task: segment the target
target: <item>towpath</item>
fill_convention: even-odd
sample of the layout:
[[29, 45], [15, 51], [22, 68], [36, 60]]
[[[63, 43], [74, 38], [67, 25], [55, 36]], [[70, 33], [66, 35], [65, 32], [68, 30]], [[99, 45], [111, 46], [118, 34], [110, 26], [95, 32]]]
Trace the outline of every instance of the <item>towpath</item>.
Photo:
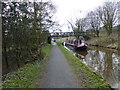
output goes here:
[[43, 88], [80, 88], [80, 86], [78, 84], [76, 77], [74, 76], [70, 66], [68, 64], [66, 59], [63, 54], [59, 48], [56, 43], [53, 43], [52, 45], [52, 49], [51, 53], [50, 58], [51, 59], [47, 66], [47, 70], [46, 71], [43, 82]]

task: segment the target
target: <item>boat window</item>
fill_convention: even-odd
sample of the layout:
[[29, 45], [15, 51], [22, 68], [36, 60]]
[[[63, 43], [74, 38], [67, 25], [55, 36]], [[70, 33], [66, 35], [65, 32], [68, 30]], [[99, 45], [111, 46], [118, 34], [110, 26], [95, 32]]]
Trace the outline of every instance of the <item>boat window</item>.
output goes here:
[[72, 44], [74, 44], [74, 40], [73, 39]]
[[74, 41], [73, 39], [73, 43], [74, 45]]
[[74, 42], [75, 45], [76, 41], [76, 39]]
[[79, 45], [79, 41], [77, 39], [77, 45]]
[[77, 40], [75, 40], [74, 44], [78, 45], [77, 44]]
[[79, 42], [80, 45], [82, 43], [80, 39]]
[[73, 44], [73, 40], [72, 39], [71, 44]]
[[78, 45], [80, 45], [80, 40], [78, 40]]

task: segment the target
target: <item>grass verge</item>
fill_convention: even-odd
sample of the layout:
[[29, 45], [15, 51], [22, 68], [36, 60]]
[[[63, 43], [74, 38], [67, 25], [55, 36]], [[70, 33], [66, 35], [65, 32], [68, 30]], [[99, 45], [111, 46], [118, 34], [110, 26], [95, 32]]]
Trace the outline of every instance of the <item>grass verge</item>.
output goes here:
[[69, 51], [61, 45], [61, 42], [57, 42], [58, 45], [62, 52], [63, 52], [69, 63], [72, 67], [76, 76], [77, 76], [78, 80], [83, 87], [92, 88], [110, 88], [111, 87], [106, 81], [101, 78], [103, 77], [101, 77], [94, 72], [87, 66], [84, 64], [83, 64], [81, 60], [75, 56]]
[[[31, 86], [32, 85], [33, 85], [35, 77], [39, 74], [38, 73], [42, 72], [44, 69], [44, 65], [45, 67], [46, 63], [48, 60], [51, 49], [52, 46], [47, 44], [42, 50], [44, 52], [45, 56], [46, 57], [42, 60], [34, 61], [36, 62], [26, 64], [25, 66], [18, 69], [19, 70], [15, 72], [10, 75], [7, 76], [3, 82], [2, 87], [3, 88], [27, 88]], [[43, 77], [42, 74], [41, 74], [39, 78], [39, 79]]]
[[108, 35], [104, 32], [106, 31], [101, 31], [101, 32], [99, 37], [91, 37], [91, 39], [87, 41], [87, 44], [90, 45], [103, 47], [107, 48], [116, 49], [120, 49], [119, 44], [119, 42], [120, 38], [117, 30], [113, 30], [115, 31], [109, 36], [106, 36]]

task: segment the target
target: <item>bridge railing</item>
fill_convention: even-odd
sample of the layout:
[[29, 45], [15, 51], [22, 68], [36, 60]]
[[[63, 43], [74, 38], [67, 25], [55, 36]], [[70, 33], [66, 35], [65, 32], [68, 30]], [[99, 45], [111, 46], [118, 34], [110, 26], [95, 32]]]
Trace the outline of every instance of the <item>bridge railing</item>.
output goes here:
[[52, 33], [54, 34], [50, 36], [55, 37], [63, 37], [76, 36], [86, 36], [90, 34], [87, 32], [54, 32], [56, 33]]

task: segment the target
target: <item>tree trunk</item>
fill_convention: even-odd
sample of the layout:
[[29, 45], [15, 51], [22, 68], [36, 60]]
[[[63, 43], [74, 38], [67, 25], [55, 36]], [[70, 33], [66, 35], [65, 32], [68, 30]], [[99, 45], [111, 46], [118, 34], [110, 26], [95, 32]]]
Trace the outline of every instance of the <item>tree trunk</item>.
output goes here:
[[112, 32], [112, 27], [111, 26], [107, 26], [106, 24], [105, 28], [107, 32], [107, 34], [109, 37]]
[[99, 31], [97, 29], [96, 32], [97, 37], [99, 37]]
[[4, 44], [4, 55], [6, 63], [6, 67], [8, 68], [9, 67], [7, 55], [6, 48], [6, 44]]
[[19, 63], [19, 59], [18, 54], [19, 56], [18, 50], [17, 48], [16, 56], [16, 60], [18, 68], [20, 67]]

